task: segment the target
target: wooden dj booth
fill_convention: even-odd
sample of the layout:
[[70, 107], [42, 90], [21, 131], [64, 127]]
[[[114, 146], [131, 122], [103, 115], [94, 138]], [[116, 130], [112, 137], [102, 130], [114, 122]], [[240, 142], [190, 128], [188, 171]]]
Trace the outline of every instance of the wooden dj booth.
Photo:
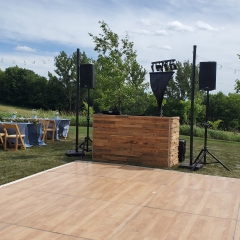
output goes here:
[[144, 116], [114, 115], [100, 114], [93, 114], [93, 132], [92, 159], [95, 161], [130, 164], [149, 167], [171, 167], [179, 162], [178, 157], [179, 133], [179, 117], [166, 117]]

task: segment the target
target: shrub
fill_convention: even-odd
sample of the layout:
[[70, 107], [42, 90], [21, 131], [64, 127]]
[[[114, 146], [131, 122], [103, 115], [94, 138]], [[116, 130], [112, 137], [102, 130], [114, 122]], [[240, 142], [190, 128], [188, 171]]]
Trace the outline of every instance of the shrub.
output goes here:
[[[79, 126], [83, 127], [81, 126], [87, 127], [87, 117], [85, 116], [79, 116], [79, 120], [78, 122]], [[71, 116], [70, 119], [70, 125], [72, 126], [76, 126], [76, 116]], [[92, 118], [90, 118], [89, 122], [89, 126], [92, 127]]]
[[[209, 138], [221, 140], [230, 141], [240, 142], [240, 134], [235, 132], [230, 132], [208, 129], [207, 133]], [[194, 126], [193, 129], [193, 136], [198, 137], [204, 137], [205, 135], [205, 129], [204, 127], [200, 127]], [[180, 134], [189, 136], [190, 134], [190, 125], [180, 125]]]

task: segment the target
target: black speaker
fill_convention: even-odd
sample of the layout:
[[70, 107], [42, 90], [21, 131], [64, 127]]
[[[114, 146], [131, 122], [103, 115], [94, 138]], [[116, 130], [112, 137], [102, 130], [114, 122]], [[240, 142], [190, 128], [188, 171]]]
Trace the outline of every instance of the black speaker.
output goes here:
[[208, 91], [215, 90], [216, 88], [216, 62], [200, 62], [199, 80], [199, 90], [203, 90]]
[[91, 89], [95, 88], [95, 68], [93, 64], [80, 64], [80, 88], [86, 88]]
[[185, 161], [186, 145], [186, 140], [184, 139], [179, 139], [178, 155], [179, 162], [181, 162]]

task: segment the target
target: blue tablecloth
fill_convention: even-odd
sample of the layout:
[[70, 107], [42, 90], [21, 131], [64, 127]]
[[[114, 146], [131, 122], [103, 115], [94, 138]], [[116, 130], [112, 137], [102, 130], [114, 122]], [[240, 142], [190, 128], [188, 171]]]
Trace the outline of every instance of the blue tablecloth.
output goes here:
[[[5, 123], [17, 124], [21, 133], [25, 135], [24, 140], [25, 145], [26, 147], [30, 147], [38, 145], [46, 145], [44, 141], [42, 139], [42, 124], [36, 125], [32, 123], [25, 123], [11, 122], [7, 122]], [[0, 132], [3, 132], [2, 124], [0, 121]], [[9, 134], [11, 134], [12, 133], [10, 131]], [[13, 135], [15, 133], [13, 132], [12, 132]], [[12, 131], [14, 131], [13, 129]]]
[[62, 136], [66, 138], [68, 135], [69, 128], [70, 124], [70, 119], [48, 119], [50, 120], [54, 120], [56, 124], [56, 127], [55, 140], [59, 140], [59, 136]]

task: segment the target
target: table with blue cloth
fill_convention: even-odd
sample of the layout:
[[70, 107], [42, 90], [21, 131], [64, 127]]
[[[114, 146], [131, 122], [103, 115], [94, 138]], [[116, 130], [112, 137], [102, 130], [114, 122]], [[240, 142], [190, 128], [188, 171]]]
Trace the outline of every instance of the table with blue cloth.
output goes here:
[[54, 120], [56, 125], [55, 140], [60, 140], [59, 137], [60, 136], [64, 136], [62, 137], [67, 138], [68, 136], [69, 129], [70, 123], [70, 119], [50, 119], [52, 118], [46, 120]]
[[[48, 118], [45, 120], [54, 120], [56, 125], [56, 130], [54, 139], [57, 141], [60, 141], [59, 136], [61, 136], [65, 138], [69, 137], [68, 136], [68, 134], [70, 123], [70, 119], [63, 119], [57, 118], [59, 119], [53, 118]], [[48, 138], [51, 138], [52, 134], [51, 136], [52, 133], [49, 132], [48, 134]], [[51, 127], [53, 126], [51, 126], [52, 124], [48, 125]]]
[[[36, 125], [37, 124], [31, 123], [26, 123], [20, 122], [22, 123], [14, 122], [5, 122], [3, 123], [12, 124], [17, 124], [21, 133], [25, 135], [24, 140], [24, 141], [26, 147], [30, 147], [40, 145], [46, 145], [45, 143], [42, 139], [42, 124], [40, 123]], [[0, 132], [3, 132], [2, 122], [0, 122]], [[10, 132], [15, 130], [9, 130], [8, 131], [9, 134], [15, 134], [15, 132]]]

